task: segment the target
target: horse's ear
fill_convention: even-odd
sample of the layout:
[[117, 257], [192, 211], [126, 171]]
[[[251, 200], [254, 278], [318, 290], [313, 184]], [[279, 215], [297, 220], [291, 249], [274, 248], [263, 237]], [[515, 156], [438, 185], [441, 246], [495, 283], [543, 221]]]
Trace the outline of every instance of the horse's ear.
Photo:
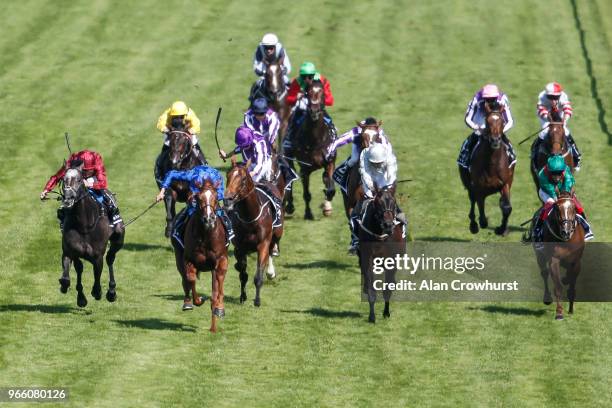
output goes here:
[[231, 163], [232, 167], [236, 167], [236, 159], [235, 155], [232, 155], [231, 158]]
[[200, 190], [202, 189], [203, 185], [203, 183], [197, 180], [194, 183], [195, 186]]
[[356, 125], [360, 128], [363, 129], [365, 126], [360, 122], [362, 121], [357, 121], [359, 120], [355, 121]]
[[381, 120], [380, 119], [377, 123], [377, 126], [380, 127], [383, 125], [383, 121]]

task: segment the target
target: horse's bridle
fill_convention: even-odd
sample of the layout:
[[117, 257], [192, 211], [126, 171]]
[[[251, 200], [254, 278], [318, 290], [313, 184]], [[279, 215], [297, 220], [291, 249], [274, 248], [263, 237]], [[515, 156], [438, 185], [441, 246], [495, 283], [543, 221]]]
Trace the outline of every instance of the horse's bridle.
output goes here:
[[191, 137], [192, 137], [190, 133], [179, 130], [173, 130], [168, 133], [171, 134], [177, 134], [181, 136], [186, 138], [188, 142], [190, 147], [189, 148], [186, 152], [179, 157], [179, 160], [177, 164], [178, 165], [182, 164], [182, 162], [188, 158], [192, 152], [194, 147], [193, 143], [191, 143]]
[[[248, 188], [247, 183], [247, 178], [245, 177], [241, 177], [241, 183], [239, 188], [237, 192], [235, 193], [233, 198], [229, 199], [230, 200], [235, 204], [245, 199], [255, 191], [255, 186], [253, 183], [253, 187], [247, 194], [243, 195], [242, 196], [242, 192], [247, 188]], [[228, 199], [227, 196], [226, 199]]]
[[[572, 237], [575, 231], [577, 223], [576, 216], [572, 220], [566, 219], [562, 219], [559, 213], [558, 219], [560, 231], [563, 226], [570, 224], [570, 229], [569, 237], [566, 239], [557, 234], [550, 225], [547, 218], [546, 223], [547, 228], [552, 235], [556, 238], [564, 242], [569, 241]], [[563, 197], [559, 198], [555, 204], [555, 206], [558, 210], [558, 202], [561, 201], [573, 200], [573, 197]]]

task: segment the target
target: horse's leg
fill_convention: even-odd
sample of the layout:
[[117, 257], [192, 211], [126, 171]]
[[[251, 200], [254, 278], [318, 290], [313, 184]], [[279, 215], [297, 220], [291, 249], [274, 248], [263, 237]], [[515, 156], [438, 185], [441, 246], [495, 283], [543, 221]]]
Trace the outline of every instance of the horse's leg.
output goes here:
[[309, 181], [310, 173], [307, 169], [306, 171], [302, 171], [301, 175], [303, 188], [303, 197], [305, 204], [305, 210], [304, 219], [309, 220], [314, 220], [312, 212], [310, 208], [311, 194], [309, 190]]
[[336, 191], [332, 175], [333, 175], [334, 165], [333, 161], [326, 164], [326, 165], [322, 174], [322, 180], [325, 186], [325, 190], [324, 191], [326, 198], [323, 204], [323, 216], [330, 216], [332, 213], [332, 201]]
[[101, 255], [94, 259], [93, 265], [94, 273], [94, 283], [92, 287], [91, 294], [96, 300], [100, 300], [102, 295], [101, 292], [101, 276], [103, 268], [104, 260], [103, 256]]
[[70, 277], [69, 273], [72, 262], [70, 258], [66, 254], [62, 254], [62, 265], [63, 271], [62, 275], [59, 279], [61, 293], [67, 293], [68, 289], [70, 286]]
[[[174, 249], [175, 257], [175, 261], [177, 269], [181, 277], [182, 286], [184, 291], [184, 297], [182, 309], [184, 311], [193, 310], [193, 304], [190, 297], [191, 287], [190, 282], [187, 280], [185, 268], [184, 255], [182, 248], [175, 246]], [[178, 244], [173, 244], [174, 245]]]
[[537, 259], [540, 269], [540, 273], [544, 283], [544, 288], [543, 303], [546, 305], [550, 305], [552, 302], [552, 298], [549, 287], [548, 281], [549, 273], [549, 269], [547, 264], [542, 255], [536, 254]]
[[560, 275], [560, 263], [559, 259], [552, 257], [550, 264], [551, 277], [553, 281], [554, 285], [554, 292], [556, 304], [556, 311], [555, 320], [563, 320], [563, 316], [562, 293], [563, 286]]
[[257, 249], [258, 254], [257, 259], [257, 267], [256, 274], [254, 280], [255, 285], [256, 289], [256, 293], [254, 301], [254, 305], [258, 308], [261, 304], [260, 293], [264, 280], [263, 278], [264, 272], [268, 266], [269, 260], [269, 254], [270, 240], [266, 239], [258, 244]]
[[488, 220], [486, 216], [485, 209], [485, 204], [486, 196], [482, 194], [477, 197], [476, 202], [478, 207], [479, 213], [479, 222], [480, 228], [484, 228], [483, 229], [488, 227]]
[[[292, 191], [293, 187], [293, 182], [292, 184], [285, 192], [284, 199], [285, 207], [285, 211], [288, 216], [292, 216], [294, 214], [295, 210], [293, 199], [293, 195]], [[293, 160], [287, 160], [288, 163], [290, 167], [294, 172], [295, 170], [295, 166]]]
[[507, 236], [509, 232], [508, 225], [508, 220], [511, 213], [512, 209], [510, 198], [510, 185], [506, 183], [503, 187], [501, 192], [500, 203], [499, 203], [502, 214], [502, 224], [494, 230], [497, 235]]
[[212, 311], [211, 332], [217, 332], [217, 319], [221, 319], [225, 316], [224, 303], [224, 281], [228, 265], [227, 257], [224, 256], [217, 260], [212, 276], [213, 284], [213, 292], [214, 304], [211, 305]]
[[[383, 296], [385, 303], [383, 314], [384, 319], [385, 318], [389, 318], [390, 316], [390, 300], [392, 293], [392, 291], [386, 288], [383, 292]], [[395, 270], [385, 270], [385, 282], [389, 283], [393, 282], [394, 284], [395, 280]]]
[[170, 237], [172, 230], [172, 224], [174, 217], [174, 202], [173, 197], [171, 193], [167, 193], [164, 198], [164, 202], [166, 211], [166, 225], [165, 234], [166, 238]]
[[477, 223], [475, 221], [475, 199], [474, 194], [472, 190], [468, 190], [468, 193], [470, 201], [470, 211], [469, 213], [470, 225], [469, 229], [472, 234], [475, 234], [479, 232], [479, 228]]
[[196, 288], [197, 270], [194, 264], [190, 262], [185, 262], [185, 270], [186, 278], [189, 284], [192, 293], [192, 297], [193, 303], [197, 306], [201, 306], [203, 302], [202, 298], [198, 296]]
[[114, 263], [117, 252], [123, 247], [124, 234], [122, 233], [117, 237], [110, 241], [110, 247], [106, 255], [106, 261], [109, 271], [109, 287], [107, 291], [106, 296], [107, 301], [112, 302], [116, 301], [116, 284], [114, 276]]
[[573, 315], [574, 309], [574, 305], [576, 294], [576, 283], [578, 275], [580, 271], [580, 259], [577, 259], [571, 266], [568, 270], [568, 274], [569, 286], [567, 294], [569, 302], [569, 313]]
[[75, 269], [77, 273], [77, 287], [76, 285], [77, 293], [77, 305], [80, 307], [85, 307], [87, 304], [87, 300], [83, 292], [82, 278], [83, 268], [83, 262], [78, 258], [73, 259]]
[[236, 250], [235, 253], [236, 262], [235, 266], [239, 273], [239, 277], [241, 285], [240, 304], [244, 303], [247, 299], [246, 286], [248, 282], [247, 263], [247, 258], [245, 253], [240, 252]]

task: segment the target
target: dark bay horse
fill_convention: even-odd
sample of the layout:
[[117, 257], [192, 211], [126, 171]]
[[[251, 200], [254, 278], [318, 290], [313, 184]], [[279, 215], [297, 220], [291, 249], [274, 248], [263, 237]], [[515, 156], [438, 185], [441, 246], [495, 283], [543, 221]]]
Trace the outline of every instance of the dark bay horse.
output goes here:
[[273, 110], [278, 113], [280, 122], [277, 140], [278, 146], [282, 146], [282, 139], [286, 133], [291, 109], [286, 101], [287, 89], [283, 79], [282, 65], [282, 61], [268, 63], [264, 77], [264, 83], [267, 95], [266, 96]]
[[[189, 170], [200, 164], [200, 163], [193, 151], [194, 147], [191, 141], [191, 134], [182, 130], [173, 130], [169, 132], [169, 145], [170, 149], [168, 157], [162, 164], [162, 170], [163, 174], [167, 174], [170, 170]], [[173, 221], [176, 215], [175, 206], [176, 202], [186, 202], [190, 192], [188, 182], [176, 181], [171, 184], [164, 198], [164, 202], [166, 211], [166, 223], [165, 236], [169, 238], [172, 230]]]
[[[556, 313], [555, 317], [558, 321], [563, 319], [562, 291], [564, 284], [569, 285], [567, 295], [569, 302], [569, 314], [573, 313], [576, 291], [575, 287], [577, 278], [580, 272], [582, 255], [585, 247], [585, 232], [583, 226], [577, 220], [576, 207], [573, 196], [568, 193], [561, 193], [543, 227], [543, 240], [544, 244], [540, 250], [534, 243], [535, 252], [545, 286], [544, 297], [544, 303], [548, 305], [552, 303], [552, 300], [548, 285], [549, 274], [554, 284], [554, 296], [556, 303]], [[565, 267], [567, 273], [565, 277], [561, 277], [560, 267]]]
[[[307, 92], [308, 106], [304, 121], [298, 128], [294, 130], [293, 141], [295, 145], [294, 154], [300, 166], [299, 174], [303, 185], [303, 197], [306, 205], [304, 218], [310, 220], [314, 219], [310, 206], [311, 196], [309, 188], [310, 174], [319, 169], [323, 169], [322, 179], [325, 186], [324, 191], [326, 198], [322, 206], [324, 216], [329, 216], [332, 212], [332, 200], [335, 194], [335, 188], [332, 176], [335, 166], [335, 154], [328, 162], [325, 158], [327, 148], [332, 141], [332, 135], [324, 119], [324, 96], [322, 83], [318, 81], [313, 81]], [[286, 208], [287, 214], [292, 214], [295, 209], [293, 202], [292, 190], [288, 190], [286, 196]], [[290, 160], [292, 168], [295, 164]]]
[[224, 305], [224, 281], [228, 266], [228, 250], [225, 244], [226, 240], [225, 230], [221, 221], [215, 211], [218, 206], [216, 187], [210, 181], [206, 181], [196, 196], [197, 208], [195, 213], [189, 219], [185, 227], [184, 238], [184, 247], [174, 239], [172, 239], [175, 255], [176, 265], [181, 276], [185, 296], [183, 309], [188, 310], [191, 303], [190, 292], [194, 303], [198, 306], [202, 304], [202, 299], [196, 292], [196, 279], [200, 271], [211, 271], [212, 277], [211, 309], [212, 313], [210, 332], [217, 332], [217, 319], [223, 318], [225, 314]]
[[[272, 205], [273, 205], [264, 192], [257, 188], [250, 175], [248, 169], [250, 162], [237, 164], [234, 156], [232, 156], [232, 165], [227, 174], [227, 186], [224, 199], [226, 207], [229, 211], [235, 233], [234, 246], [234, 255], [237, 262], [235, 266], [239, 272], [241, 285], [240, 303], [243, 303], [247, 298], [245, 287], [248, 281], [247, 266], [247, 254], [257, 251], [257, 268], [254, 280], [256, 291], [254, 305], [258, 307], [261, 305], [260, 292], [263, 282], [264, 270], [271, 279], [275, 276], [274, 266], [270, 253], [274, 245], [279, 243], [283, 232], [282, 224], [278, 227], [273, 226], [274, 219]], [[280, 198], [280, 194], [273, 185], [269, 183], [268, 188]]]
[[[396, 222], [397, 205], [394, 195], [393, 187], [377, 189], [374, 198], [363, 203], [363, 212], [359, 222], [359, 233], [360, 244], [358, 253], [363, 285], [363, 294], [367, 296], [369, 304], [369, 322], [376, 323], [374, 307], [377, 295], [374, 285], [375, 275], [373, 269], [373, 258], [378, 257], [387, 257], [394, 258], [398, 255], [402, 256], [406, 251], [406, 236], [403, 225]], [[383, 296], [385, 303], [383, 317], [390, 317], [389, 304], [392, 292], [388, 290], [383, 290]], [[384, 281], [388, 283], [395, 282], [395, 269], [386, 269], [384, 273]]]
[[564, 126], [562, 121], [553, 121], [551, 116], [548, 129], [548, 134], [543, 143], [540, 144], [534, 160], [531, 167], [531, 172], [537, 191], [539, 188], [538, 173], [546, 164], [548, 157], [555, 155], [561, 155], [573, 173], [575, 167], [571, 150], [566, 139]]
[[[103, 268], [105, 252], [109, 273], [109, 286], [105, 297], [110, 302], [116, 301], [116, 284], [114, 276], [114, 263], [116, 254], [123, 246], [125, 232], [124, 228], [120, 233], [115, 233], [109, 225], [108, 217], [105, 211], [88, 190], [84, 183], [81, 171], [75, 168], [68, 169], [63, 179], [62, 194], [62, 205], [65, 210], [65, 217], [62, 238], [62, 256], [63, 274], [59, 280], [61, 293], [66, 293], [70, 285], [70, 269], [72, 262], [77, 273], [77, 305], [84, 308], [87, 304], [87, 299], [83, 292], [82, 278], [83, 266], [81, 259], [85, 259], [93, 265], [94, 271], [94, 283], [91, 293], [96, 300], [101, 300], [101, 287], [100, 280]], [[107, 245], [110, 240], [110, 246], [106, 254]]]
[[470, 224], [470, 230], [473, 234], [478, 233], [479, 229], [478, 225], [475, 221], [475, 204], [478, 204], [480, 228], [488, 227], [488, 222], [485, 212], [485, 197], [500, 192], [501, 196], [499, 204], [502, 214], [502, 221], [500, 226], [494, 229], [496, 234], [505, 236], [509, 233], [508, 224], [508, 219], [512, 211], [510, 192], [513, 180], [514, 164], [511, 166], [502, 137], [504, 124], [502, 113], [494, 110], [488, 110], [486, 120], [486, 129], [473, 151], [471, 165], [469, 169], [459, 166], [460, 177], [464, 186], [467, 190], [471, 205], [469, 214]]

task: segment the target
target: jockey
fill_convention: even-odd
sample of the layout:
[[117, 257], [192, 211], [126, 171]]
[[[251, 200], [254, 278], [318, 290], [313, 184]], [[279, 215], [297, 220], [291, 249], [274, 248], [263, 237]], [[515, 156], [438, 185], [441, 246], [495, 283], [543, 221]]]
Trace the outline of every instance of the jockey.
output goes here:
[[[182, 246], [182, 239], [187, 220], [197, 209], [196, 196], [200, 191], [201, 187], [207, 179], [216, 186], [218, 202], [224, 200], [224, 191], [223, 178], [221, 174], [217, 169], [204, 165], [200, 165], [188, 170], [172, 170], [167, 173], [156, 198], [158, 202], [164, 199], [166, 191], [174, 181], [185, 181], [189, 183], [189, 187], [191, 191], [191, 198], [186, 206], [176, 217], [173, 230], [173, 236]], [[216, 213], [220, 218], [226, 230], [227, 246], [233, 238], [234, 234], [231, 222], [223, 207], [216, 208]]]
[[[365, 198], [357, 204], [353, 211], [349, 225], [351, 230], [351, 243], [349, 249], [349, 253], [354, 254], [359, 246], [359, 239], [357, 234], [358, 228], [358, 220], [361, 215], [364, 202], [374, 198], [376, 188], [394, 187], [397, 179], [397, 161], [389, 144], [374, 143], [369, 147], [363, 150], [360, 155], [360, 171], [363, 189]], [[405, 225], [408, 224], [405, 215], [398, 205], [397, 210], [396, 219]]]
[[585, 241], [595, 238], [587, 221], [583, 207], [574, 195], [574, 187], [575, 181], [570, 168], [566, 164], [562, 156], [558, 155], [553, 155], [548, 158], [547, 163], [538, 174], [538, 180], [540, 187], [538, 194], [543, 206], [537, 219], [534, 228], [534, 235], [537, 241], [541, 241], [542, 233], [542, 227], [558, 198], [557, 192], [561, 193], [566, 192], [572, 194], [578, 216], [577, 218], [585, 230]]
[[[324, 100], [324, 108], [328, 106], [333, 106], [334, 100], [329, 81], [321, 74], [316, 69], [315, 65], [311, 62], [305, 62], [300, 66], [299, 76], [293, 79], [290, 86], [286, 100], [289, 105], [294, 107], [289, 123], [287, 134], [283, 141], [283, 148], [286, 155], [293, 156], [293, 143], [292, 138], [295, 131], [303, 121], [307, 108], [307, 101], [304, 97], [310, 85], [315, 81], [319, 81], [323, 84]], [[324, 119], [329, 129], [332, 133], [332, 138], [335, 138], [336, 130], [332, 120], [326, 109], [323, 109], [324, 113]]]
[[257, 137], [251, 129], [245, 125], [241, 125], [236, 131], [235, 136], [236, 148], [228, 154], [222, 150], [219, 151], [219, 156], [224, 160], [230, 157], [234, 154], [241, 153], [244, 162], [250, 162], [249, 171], [250, 175], [255, 183], [267, 181], [271, 181], [272, 177], [272, 165], [271, 158], [268, 152], [267, 143], [263, 137]]
[[544, 90], [538, 95], [537, 114], [542, 126], [542, 130], [532, 147], [532, 160], [535, 160], [540, 144], [547, 137], [548, 133], [547, 127], [549, 126], [550, 115], [554, 113], [558, 114], [563, 124], [567, 140], [571, 148], [575, 166], [575, 171], [579, 171], [581, 162], [581, 154], [567, 126], [568, 121], [573, 114], [573, 110], [568, 96], [563, 90], [560, 84], [553, 82], [547, 84]]
[[286, 51], [276, 35], [272, 33], [268, 33], [264, 35], [255, 52], [253, 60], [253, 69], [255, 74], [260, 77], [261, 82], [266, 71], [266, 67], [267, 63], [278, 61], [282, 67], [284, 83], [288, 86], [289, 84], [289, 75], [291, 71], [291, 64]]
[[335, 154], [336, 150], [340, 147], [352, 142], [352, 147], [351, 156], [335, 169], [334, 174], [334, 179], [339, 185], [346, 193], [346, 185], [349, 169], [359, 162], [362, 147], [362, 135], [364, 134], [375, 142], [391, 147], [388, 139], [381, 125], [381, 122], [377, 122], [374, 117], [369, 117], [359, 122], [359, 124], [341, 135], [330, 144], [327, 150], [325, 158], [329, 161]]
[[280, 124], [279, 116], [275, 111], [268, 107], [268, 101], [264, 98], [259, 98], [254, 100], [249, 110], [244, 113], [244, 125], [253, 131], [256, 138], [263, 138], [266, 142], [267, 155], [271, 155], [274, 150], [274, 143], [278, 135]]
[[507, 148], [511, 166], [516, 162], [516, 155], [512, 146], [506, 134], [513, 127], [513, 120], [507, 95], [500, 91], [496, 85], [492, 84], [487, 84], [475, 94], [473, 98], [468, 105], [465, 117], [465, 124], [474, 131], [463, 143], [461, 149], [457, 162], [461, 166], [468, 169], [470, 165], [472, 151], [476, 144], [480, 135], [482, 135], [486, 129], [486, 107], [493, 110], [500, 110], [502, 113], [505, 125], [504, 125], [502, 138]]
[[[100, 154], [94, 151], [88, 150], [83, 150], [72, 154], [61, 168], [49, 179], [40, 195], [41, 200], [46, 198], [46, 196], [57, 184], [64, 176], [68, 168], [77, 168], [82, 166], [81, 170], [85, 185], [96, 199], [106, 207], [110, 222], [115, 232], [120, 232], [124, 227], [115, 198], [107, 187], [107, 180], [104, 163]], [[60, 221], [60, 227], [63, 231], [63, 223], [65, 215], [65, 210], [62, 206], [58, 211], [58, 217]]]
[[191, 136], [191, 140], [194, 147], [194, 151], [201, 164], [207, 164], [205, 157], [198, 142], [197, 134], [201, 132], [200, 121], [194, 111], [181, 101], [176, 101], [160, 115], [157, 124], [157, 129], [164, 134], [164, 142], [161, 152], [156, 161], [155, 170], [155, 178], [161, 183], [164, 175], [161, 174], [163, 161], [166, 159], [169, 153], [169, 140], [168, 133], [173, 130], [186, 130]]

